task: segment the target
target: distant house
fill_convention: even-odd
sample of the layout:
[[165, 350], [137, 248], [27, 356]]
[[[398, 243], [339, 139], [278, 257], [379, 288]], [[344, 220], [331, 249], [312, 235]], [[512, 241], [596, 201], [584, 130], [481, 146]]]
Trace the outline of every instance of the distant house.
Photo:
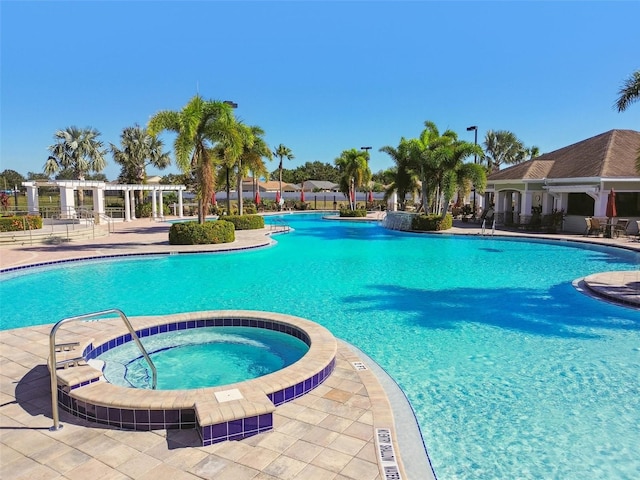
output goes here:
[[640, 132], [631, 130], [612, 130], [494, 173], [488, 177], [485, 195], [485, 206], [494, 203], [496, 223], [505, 225], [527, 223], [531, 216], [533, 207], [541, 208], [543, 215], [562, 210], [565, 214], [563, 231], [578, 233], [585, 230], [585, 217], [591, 216], [605, 218], [607, 200], [610, 190], [615, 189], [618, 218], [631, 219], [630, 232], [636, 232], [635, 221], [640, 219], [640, 174], [636, 169], [636, 161], [640, 147]]
[[339, 185], [335, 183], [327, 181], [315, 180], [305, 180], [302, 184], [298, 186], [298, 189], [303, 189], [307, 192], [319, 191], [324, 192], [339, 192]]

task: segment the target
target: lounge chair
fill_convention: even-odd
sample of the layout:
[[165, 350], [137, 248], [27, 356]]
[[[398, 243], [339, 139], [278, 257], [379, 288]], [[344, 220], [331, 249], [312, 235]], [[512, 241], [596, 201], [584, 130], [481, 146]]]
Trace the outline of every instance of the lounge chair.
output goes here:
[[587, 217], [585, 217], [586, 228], [585, 231], [585, 236], [588, 236], [591, 232], [592, 226], [591, 222], [591, 218]]

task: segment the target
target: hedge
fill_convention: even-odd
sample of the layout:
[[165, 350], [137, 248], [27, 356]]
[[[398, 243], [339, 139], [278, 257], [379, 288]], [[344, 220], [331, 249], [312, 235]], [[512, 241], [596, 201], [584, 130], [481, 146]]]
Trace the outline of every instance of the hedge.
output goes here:
[[444, 217], [439, 215], [432, 214], [426, 215], [418, 215], [413, 217], [412, 222], [412, 230], [419, 231], [440, 231], [452, 228], [453, 222], [453, 218], [451, 214], [447, 213]]
[[366, 217], [367, 213], [368, 212], [364, 209], [351, 210], [349, 209], [341, 209], [339, 215], [341, 217]]
[[264, 228], [265, 224], [263, 216], [258, 215], [226, 215], [220, 218], [233, 224], [236, 230], [242, 230], [259, 229]]
[[43, 223], [42, 217], [36, 215], [14, 216], [7, 217], [0, 217], [0, 232], [6, 232], [30, 230], [42, 229]]
[[203, 224], [196, 222], [190, 222], [176, 223], [171, 226], [169, 232], [169, 243], [172, 245], [184, 245], [207, 244], [229, 243], [235, 241], [235, 231], [232, 223], [222, 220], [218, 220], [213, 222], [206, 222]]

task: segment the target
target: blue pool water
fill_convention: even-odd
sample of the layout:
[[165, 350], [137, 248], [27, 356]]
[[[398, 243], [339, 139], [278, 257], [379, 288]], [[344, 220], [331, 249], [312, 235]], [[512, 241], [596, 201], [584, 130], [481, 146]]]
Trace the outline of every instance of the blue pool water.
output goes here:
[[597, 271], [638, 269], [639, 254], [563, 243], [530, 242], [492, 238], [417, 235], [392, 232], [371, 224], [323, 222], [313, 215], [284, 217], [296, 232], [277, 236], [278, 244], [272, 248], [228, 254], [163, 256], [133, 260], [87, 263], [43, 270], [34, 275], [5, 275], [0, 287], [2, 329], [54, 322], [61, 318], [116, 307], [131, 316], [215, 309], [256, 309], [302, 316], [328, 327], [334, 335], [357, 345], [389, 372], [404, 390], [415, 410], [436, 472], [440, 479], [582, 478], [633, 479], [640, 477], [640, 327], [640, 311], [614, 306], [578, 293], [570, 282]]
[[[288, 334], [264, 329], [244, 327], [208, 327], [159, 334], [142, 338], [142, 342], [157, 370], [157, 390], [192, 389], [225, 385], [255, 378], [277, 371], [294, 363], [306, 353], [309, 347], [302, 341]], [[104, 376], [110, 383], [127, 387], [151, 388], [151, 370], [133, 341], [102, 353], [97, 359], [104, 362]]]

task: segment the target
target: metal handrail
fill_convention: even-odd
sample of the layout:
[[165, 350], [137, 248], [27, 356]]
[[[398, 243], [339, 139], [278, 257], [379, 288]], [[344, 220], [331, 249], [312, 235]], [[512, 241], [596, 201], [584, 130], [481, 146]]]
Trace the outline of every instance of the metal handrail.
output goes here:
[[77, 321], [86, 320], [111, 314], [118, 314], [126, 326], [152, 371], [152, 389], [155, 389], [157, 384], [157, 372], [156, 368], [137, 335], [126, 315], [120, 309], [111, 309], [67, 318], [61, 320], [54, 325], [50, 333], [50, 353], [49, 357], [51, 382], [52, 410], [53, 425], [49, 431], [55, 431], [63, 427], [59, 423], [59, 414], [57, 398], [57, 371], [55, 335], [57, 331], [63, 324]]

